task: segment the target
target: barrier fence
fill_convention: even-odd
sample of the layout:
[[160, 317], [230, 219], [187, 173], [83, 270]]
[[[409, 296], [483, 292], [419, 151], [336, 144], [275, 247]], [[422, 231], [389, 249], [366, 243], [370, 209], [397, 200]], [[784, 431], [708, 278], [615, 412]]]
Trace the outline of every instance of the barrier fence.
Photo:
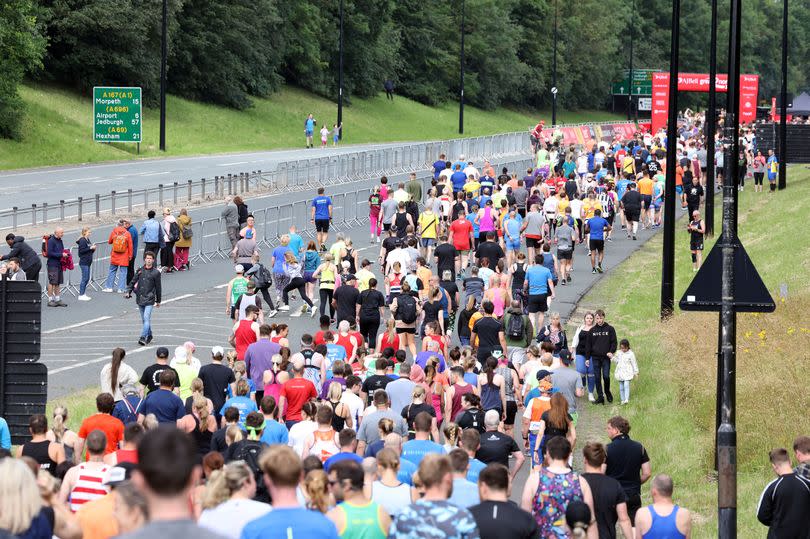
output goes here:
[[142, 208], [195, 203], [253, 191], [297, 191], [370, 179], [375, 176], [426, 170], [443, 152], [450, 160], [462, 155], [473, 160], [496, 159], [530, 153], [527, 132], [515, 132], [489, 136], [409, 144], [300, 160], [280, 162], [273, 171], [257, 171], [229, 174], [208, 179], [177, 181], [143, 189], [129, 189], [73, 199], [48, 202], [0, 211], [0, 230], [7, 229], [14, 231], [23, 226], [34, 226], [71, 219], [83, 220], [88, 217], [129, 213]]
[[[310, 221], [310, 211], [311, 197], [280, 205], [266, 207], [252, 211], [255, 224], [255, 236], [259, 250], [266, 253], [279, 244], [281, 235], [288, 233], [291, 226], [295, 225], [299, 234], [305, 239], [315, 239], [316, 231]], [[230, 259], [232, 249], [221, 216], [192, 222], [193, 238], [188, 260], [192, 266]], [[333, 216], [330, 232], [346, 232], [369, 222], [368, 199], [373, 188], [368, 186], [354, 190], [332, 194]], [[88, 290], [99, 291], [103, 288], [108, 275], [110, 264], [111, 245], [105, 241], [97, 242], [90, 273]], [[81, 270], [78, 264], [77, 247], [73, 245], [70, 249], [74, 262], [74, 269], [64, 271], [63, 293], [78, 297], [81, 278]], [[531, 166], [531, 158], [509, 160], [498, 164], [517, 170]], [[423, 192], [427, 193], [431, 185], [432, 175], [422, 172], [417, 176], [423, 185]], [[47, 270], [43, 261], [43, 269], [40, 273], [39, 279], [43, 289], [43, 297], [47, 297]], [[142, 255], [136, 257], [136, 268], [140, 265]], [[266, 257], [262, 259], [265, 264], [269, 262]], [[71, 240], [65, 239], [66, 244]]]

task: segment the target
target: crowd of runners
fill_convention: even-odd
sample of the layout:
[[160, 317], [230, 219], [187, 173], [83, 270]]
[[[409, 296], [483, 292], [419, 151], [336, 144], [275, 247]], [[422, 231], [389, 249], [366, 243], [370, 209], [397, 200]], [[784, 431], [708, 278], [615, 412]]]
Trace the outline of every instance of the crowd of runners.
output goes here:
[[[584, 147], [536, 137], [536, 164], [527, 171], [496, 170], [492, 163], [438, 156], [429, 190], [414, 175], [401, 183], [382, 178], [369, 197], [369, 239], [377, 256], [359, 257], [360, 241], [330, 231], [333, 203], [323, 188], [312, 201], [310, 216], [315, 237], [307, 242], [293, 227], [268, 256], [256, 250], [252, 219], [243, 201], [227, 200], [223, 212], [236, 266], [223, 298], [232, 329], [228, 344], [198, 351], [193, 342], [157, 344], [155, 362], [139, 374], [126, 361], [126, 349], [117, 347], [101, 370], [96, 414], [73, 420], [65, 406], [30, 418], [31, 439], [11, 454], [6, 425], [0, 418], [0, 444], [6, 453], [0, 464], [0, 537], [84, 538], [181, 536], [245, 538], [614, 537], [690, 537], [691, 513], [673, 501], [674, 482], [630, 435], [631, 424], [619, 414], [607, 420], [604, 439], [579, 440], [576, 425], [585, 405], [631, 404], [631, 385], [643, 363], [602, 308], [565, 321], [553, 308], [558, 288], [607, 269], [603, 256], [613, 241], [637, 241], [639, 229], [660, 227], [663, 216], [664, 136], [640, 133], [632, 140], [597, 141]], [[770, 453], [777, 479], [765, 489], [757, 515], [775, 537], [806, 537], [810, 495], [810, 438], [802, 435], [794, 443], [795, 473], [787, 449]], [[700, 115], [685, 115], [678, 147], [677, 195], [688, 218], [693, 261], [698, 268], [705, 229], [700, 217], [706, 168]], [[150, 311], [161, 303], [161, 278], [169, 267], [159, 262], [158, 247], [148, 250], [122, 292], [135, 297], [143, 318], [140, 345], [151, 343]], [[26, 268], [15, 255], [8, 269], [14, 278], [26, 278]], [[512, 493], [514, 480], [523, 469], [529, 473], [521, 492]], [[642, 506], [642, 487], [649, 482], [650, 503]], [[291, 325], [304, 334], [293, 340]], [[575, 472], [574, 453], [583, 455]]]

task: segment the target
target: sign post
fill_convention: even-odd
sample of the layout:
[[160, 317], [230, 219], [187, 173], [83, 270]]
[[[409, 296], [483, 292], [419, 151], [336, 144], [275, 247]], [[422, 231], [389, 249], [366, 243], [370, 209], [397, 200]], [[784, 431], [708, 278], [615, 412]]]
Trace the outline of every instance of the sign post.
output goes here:
[[142, 137], [142, 92], [140, 87], [94, 87], [93, 92], [93, 142], [123, 142], [140, 144]]

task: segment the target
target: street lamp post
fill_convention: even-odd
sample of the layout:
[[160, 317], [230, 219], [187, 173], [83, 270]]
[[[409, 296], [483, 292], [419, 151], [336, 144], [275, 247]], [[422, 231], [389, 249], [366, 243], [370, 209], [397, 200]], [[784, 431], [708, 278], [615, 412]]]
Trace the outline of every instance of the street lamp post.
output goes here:
[[557, 0], [554, 0], [554, 19], [553, 42], [552, 80], [552, 126], [557, 125], [557, 95], [558, 91], [557, 84], [557, 59], [558, 37], [558, 7]]
[[460, 27], [461, 35], [460, 62], [460, 82], [459, 105], [459, 134], [463, 134], [464, 130], [464, 88], [465, 66], [465, 0], [462, 0], [461, 5], [461, 23]]
[[338, 83], [339, 87], [338, 104], [337, 116], [338, 132], [338, 138], [342, 141], [343, 131], [342, 121], [343, 111], [343, 93], [344, 57], [344, 1], [340, 0], [339, 7], [339, 78]]
[[716, 87], [717, 65], [717, 0], [711, 0], [711, 20], [710, 37], [709, 84], [708, 109], [706, 117], [706, 181], [705, 204], [705, 223], [706, 235], [710, 237], [714, 235], [715, 161], [714, 160], [716, 127]]
[[632, 17], [635, 10], [635, 0], [632, 1], [631, 15], [630, 34], [629, 57], [628, 91], [627, 119], [629, 122], [632, 118], [633, 99], [632, 97], [633, 75], [633, 57], [634, 35], [634, 25], [632, 22]]
[[788, 0], [784, 0], [783, 9], [782, 50], [782, 62], [781, 101], [778, 156], [778, 190], [786, 189], [786, 175], [787, 153], [786, 145], [787, 131], [787, 68], [788, 46]]
[[159, 145], [160, 151], [166, 151], [166, 85], [168, 22], [168, 0], [163, 0], [162, 7], [161, 53], [160, 84], [160, 122]]

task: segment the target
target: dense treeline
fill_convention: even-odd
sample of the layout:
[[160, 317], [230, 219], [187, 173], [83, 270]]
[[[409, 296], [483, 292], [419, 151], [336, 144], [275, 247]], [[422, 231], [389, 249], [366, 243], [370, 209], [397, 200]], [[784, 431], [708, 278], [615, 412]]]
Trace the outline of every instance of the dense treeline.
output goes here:
[[[631, 31], [635, 39], [635, 66], [668, 69], [670, 0], [576, 0], [466, 0], [466, 102], [489, 109], [504, 105], [546, 108], [550, 103], [554, 9], [559, 9], [558, 97], [562, 108], [603, 107], [609, 100], [610, 83], [627, 66]], [[252, 96], [269, 96], [285, 82], [331, 98], [337, 96], [338, 34], [338, 0], [169, 0], [169, 91], [174, 94], [240, 109], [250, 106]], [[161, 0], [4, 0], [0, 12], [0, 136], [19, 136], [20, 109], [15, 90], [24, 73], [88, 92], [93, 85], [142, 85], [146, 100], [154, 105], [159, 93]], [[368, 97], [380, 91], [384, 80], [393, 79], [397, 93], [431, 105], [458, 98], [461, 0], [345, 0], [345, 97]], [[781, 1], [749, 0], [744, 5], [742, 69], [761, 75], [761, 97], [773, 95], [779, 86]], [[707, 72], [710, 9], [708, 0], [683, 0], [681, 71]], [[805, 60], [810, 50], [810, 3], [791, 3], [791, 91], [807, 88], [810, 77]], [[726, 64], [728, 0], [720, 0], [720, 72]]]

